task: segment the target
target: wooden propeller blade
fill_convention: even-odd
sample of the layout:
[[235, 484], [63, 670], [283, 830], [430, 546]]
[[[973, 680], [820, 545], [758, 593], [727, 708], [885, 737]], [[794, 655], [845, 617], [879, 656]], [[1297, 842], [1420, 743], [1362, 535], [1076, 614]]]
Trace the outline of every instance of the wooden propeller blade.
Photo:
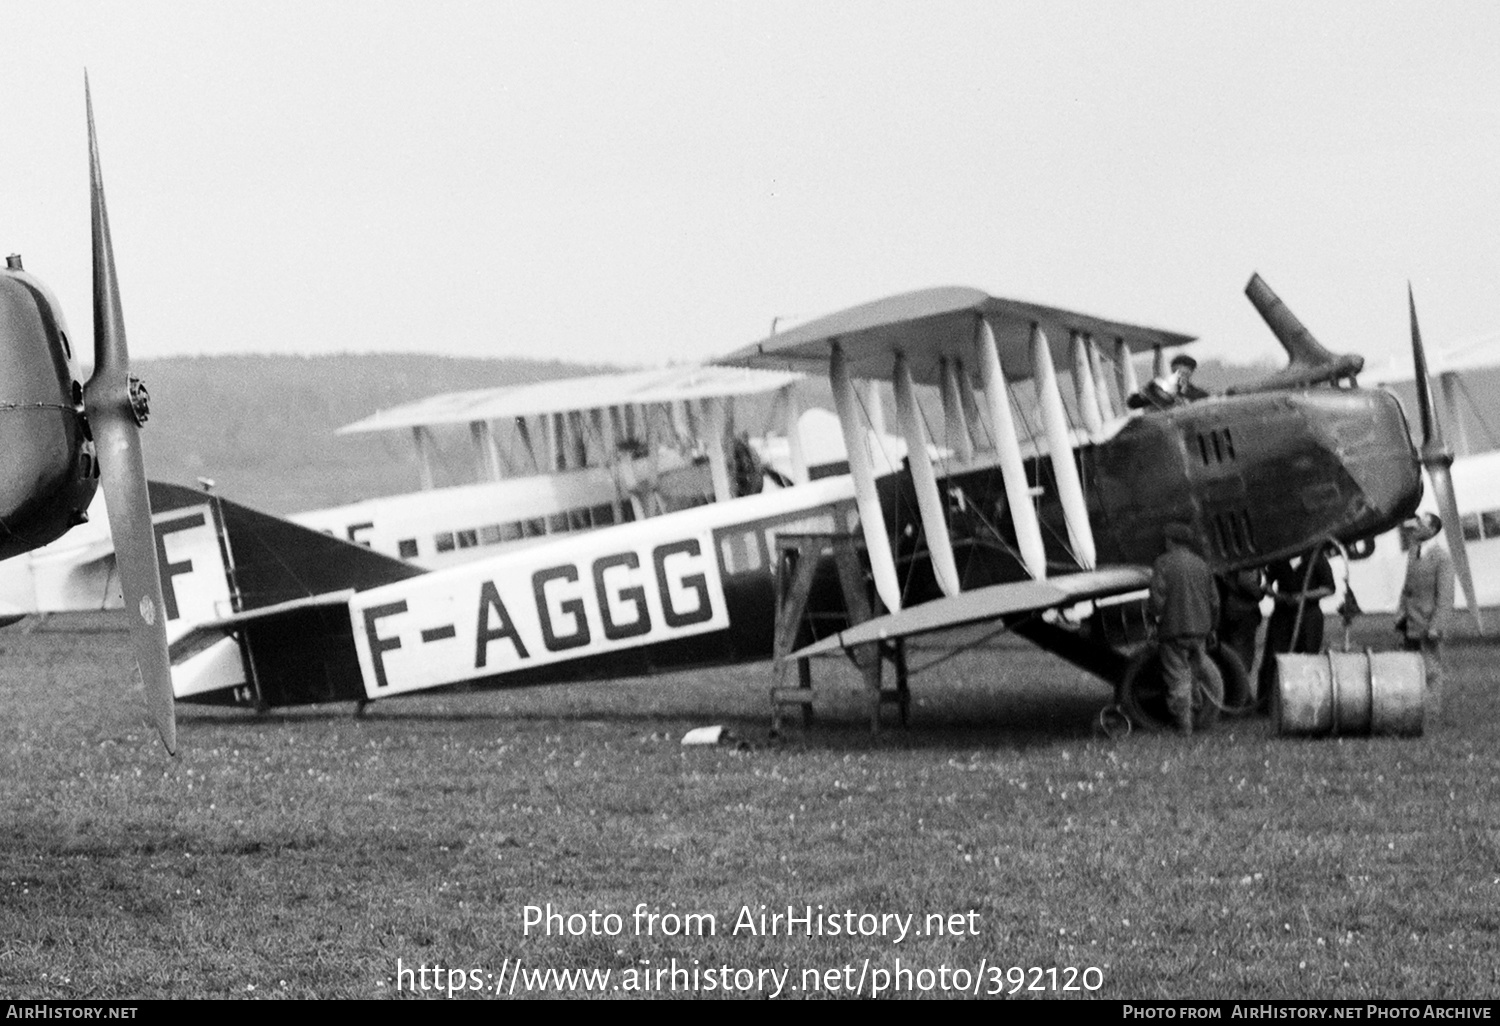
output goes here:
[[1477, 626], [1483, 632], [1483, 621], [1477, 598], [1451, 474], [1452, 452], [1446, 447], [1433, 395], [1410, 282], [1408, 288], [1411, 332], [1417, 393], [1423, 436], [1420, 458], [1432, 482], [1455, 572]]
[[1428, 464], [1427, 469], [1433, 484], [1448, 546], [1453, 558], [1454, 568], [1465, 597], [1478, 629], [1483, 633], [1483, 622], [1466, 549], [1466, 545], [1452, 481], [1449, 464]]
[[92, 107], [86, 77], [91, 186], [93, 287], [95, 335], [95, 371], [84, 389], [85, 408], [97, 446], [100, 470], [133, 647], [146, 690], [150, 716], [169, 754], [177, 754], [174, 703], [165, 628], [165, 614], [139, 432], [139, 422], [132, 399], [127, 346], [101, 174]]
[[1443, 448], [1443, 441], [1441, 426], [1436, 416], [1435, 404], [1416, 313], [1412, 288], [1408, 282], [1408, 291], [1411, 333], [1415, 370], [1415, 382], [1424, 451], [1430, 447]]

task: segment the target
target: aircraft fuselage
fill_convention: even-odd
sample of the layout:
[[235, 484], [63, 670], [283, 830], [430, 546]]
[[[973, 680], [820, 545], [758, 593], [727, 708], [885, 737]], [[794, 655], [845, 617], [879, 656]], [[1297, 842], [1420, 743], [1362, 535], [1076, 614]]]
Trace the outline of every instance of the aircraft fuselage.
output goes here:
[[0, 560], [51, 542], [81, 521], [98, 485], [95, 452], [82, 409], [82, 393], [77, 362], [58, 306], [44, 285], [19, 267], [19, 259], [12, 257], [9, 266], [0, 270], [0, 453]]

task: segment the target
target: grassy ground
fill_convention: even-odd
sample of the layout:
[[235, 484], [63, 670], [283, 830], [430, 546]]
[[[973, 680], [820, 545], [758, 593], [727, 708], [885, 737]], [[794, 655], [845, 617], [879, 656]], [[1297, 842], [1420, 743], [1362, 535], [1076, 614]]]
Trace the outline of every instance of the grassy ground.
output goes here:
[[[0, 632], [0, 997], [383, 997], [426, 984], [507, 988], [515, 967], [611, 970], [608, 986], [631, 985], [628, 970], [698, 969], [697, 993], [709, 992], [706, 969], [787, 972], [783, 994], [806, 996], [816, 969], [821, 987], [885, 984], [1011, 991], [1010, 967], [1059, 968], [1055, 976], [1025, 973], [1021, 984], [1089, 983], [1100, 997], [1480, 998], [1500, 995], [1500, 819], [1494, 794], [1500, 736], [1492, 647], [1451, 648], [1449, 720], [1416, 739], [1279, 739], [1262, 720], [1236, 720], [1185, 743], [1167, 735], [1104, 739], [1091, 725], [1107, 694], [1096, 682], [1016, 641], [954, 659], [915, 679], [914, 727], [870, 736], [853, 675], [832, 662], [814, 667], [830, 689], [813, 730], [768, 738], [766, 665], [651, 680], [390, 701], [357, 722], [343, 706], [264, 716], [181, 707], [182, 758], [169, 761], [142, 723], [140, 691], [128, 688], [126, 637], [98, 618], [60, 618]], [[958, 932], [908, 938], [733, 934], [738, 911], [821, 905], [830, 912], [940, 914]], [[619, 935], [549, 936], [523, 925], [527, 905], [622, 916]], [[716, 916], [714, 937], [638, 933], [631, 911]], [[747, 745], [683, 749], [685, 730], [723, 722]], [[635, 976], [635, 986], [671, 987], [672, 977]]]

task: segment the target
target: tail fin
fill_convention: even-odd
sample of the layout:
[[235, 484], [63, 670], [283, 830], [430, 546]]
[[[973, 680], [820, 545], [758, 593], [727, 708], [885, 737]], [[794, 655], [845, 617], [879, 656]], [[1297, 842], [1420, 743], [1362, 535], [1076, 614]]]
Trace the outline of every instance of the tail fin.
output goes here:
[[[259, 701], [254, 662], [243, 643], [244, 632], [228, 626], [205, 637], [199, 628], [252, 610], [295, 603], [333, 592], [358, 591], [420, 575], [423, 571], [406, 563], [210, 494], [181, 486], [151, 482], [150, 492], [168, 633], [172, 646], [174, 692], [180, 698], [248, 705]], [[304, 639], [288, 639], [287, 648], [295, 648]]]

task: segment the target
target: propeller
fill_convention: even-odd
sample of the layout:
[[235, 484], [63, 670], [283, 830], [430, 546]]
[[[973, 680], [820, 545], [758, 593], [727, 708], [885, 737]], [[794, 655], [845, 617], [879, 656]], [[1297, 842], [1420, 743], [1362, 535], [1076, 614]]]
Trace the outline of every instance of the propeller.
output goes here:
[[148, 395], [139, 381], [130, 376], [127, 346], [100, 167], [91, 98], [85, 76], [90, 162], [95, 369], [84, 390], [84, 407], [98, 451], [98, 460], [135, 656], [145, 685], [150, 716], [169, 754], [177, 754], [173, 696], [162, 593], [139, 431], [148, 414]]
[[1420, 459], [1431, 480], [1455, 570], [1469, 607], [1481, 632], [1483, 624], [1469, 562], [1451, 474], [1454, 456], [1444, 439], [1440, 420], [1437, 415], [1421, 337], [1412, 289], [1409, 282], [1408, 292], [1416, 390], [1423, 438]]

